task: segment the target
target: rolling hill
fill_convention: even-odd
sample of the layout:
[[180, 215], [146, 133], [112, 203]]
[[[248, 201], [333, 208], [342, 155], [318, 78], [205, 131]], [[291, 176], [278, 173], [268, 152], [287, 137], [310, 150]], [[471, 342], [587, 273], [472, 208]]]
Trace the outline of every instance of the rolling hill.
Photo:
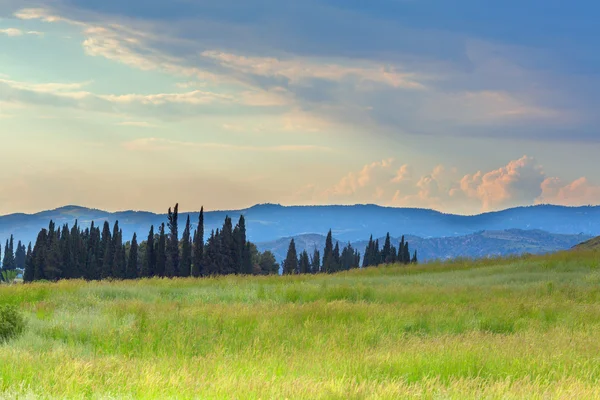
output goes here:
[[[436, 259], [444, 260], [459, 257], [479, 258], [484, 257], [513, 255], [526, 253], [537, 254], [548, 253], [567, 249], [590, 238], [586, 235], [576, 235], [554, 234], [538, 230], [529, 230], [512, 229], [499, 231], [482, 231], [467, 235], [461, 236], [437, 238], [423, 238], [411, 235], [405, 237], [411, 250], [417, 249], [420, 261], [426, 261]], [[307, 250], [311, 255], [315, 247], [322, 251], [325, 244], [325, 236], [312, 234], [294, 236], [297, 251]], [[257, 247], [262, 251], [271, 250], [279, 261], [285, 258], [289, 243], [291, 238], [282, 238], [274, 241], [257, 243]], [[353, 246], [363, 253], [367, 244], [366, 240], [350, 242]], [[397, 248], [400, 238], [395, 237], [391, 241]], [[334, 244], [337, 239], [342, 247], [345, 243], [334, 237]], [[384, 237], [379, 237], [381, 246], [384, 242]]]

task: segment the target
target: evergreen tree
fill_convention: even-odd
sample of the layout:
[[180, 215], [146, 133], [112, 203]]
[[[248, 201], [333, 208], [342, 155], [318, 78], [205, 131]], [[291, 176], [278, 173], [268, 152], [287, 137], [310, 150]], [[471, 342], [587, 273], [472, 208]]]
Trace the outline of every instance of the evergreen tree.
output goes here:
[[115, 221], [112, 236], [108, 226], [108, 222], [105, 222], [102, 238], [103, 250], [101, 275], [101, 279], [105, 279], [113, 276], [113, 264], [115, 256], [114, 252], [115, 248], [115, 236], [118, 235], [118, 221]]
[[369, 241], [365, 250], [365, 255], [363, 259], [363, 267], [366, 267], [371, 266], [372, 257], [372, 253], [374, 249], [374, 244], [373, 239], [371, 234]]
[[165, 270], [167, 261], [166, 246], [166, 242], [165, 225], [166, 224], [162, 223], [159, 229], [159, 238], [156, 244], [157, 247], [155, 251], [156, 257], [156, 263], [155, 276], [161, 277], [165, 276]]
[[220, 271], [219, 260], [219, 245], [220, 239], [218, 229], [216, 232], [213, 230], [207, 242], [203, 262], [206, 269], [206, 275], [213, 276], [218, 275]]
[[9, 240], [7, 239], [5, 246], [4, 256], [2, 264], [2, 270], [13, 270], [16, 268], [15, 264], [14, 247], [13, 249], [14, 243], [13, 235], [11, 235]]
[[411, 260], [411, 263], [415, 263], [414, 264], [418, 263], [417, 256], [417, 250], [415, 250], [413, 254], [413, 256]]
[[338, 272], [341, 268], [341, 256], [340, 251], [339, 242], [336, 241], [336, 244], [333, 253], [333, 261], [334, 259], [333, 268], [333, 272]]
[[145, 278], [152, 277], [154, 273], [156, 265], [156, 257], [154, 241], [154, 226], [152, 225], [149, 232], [148, 237], [146, 242], [145, 255], [140, 272], [140, 276]]
[[300, 255], [298, 262], [298, 273], [302, 274], [306, 274], [310, 273], [311, 269], [311, 265], [308, 252], [305, 249]]
[[167, 258], [165, 269], [165, 276], [169, 277], [173, 277], [177, 275], [179, 271], [179, 250], [178, 227], [178, 202], [172, 211], [169, 207], [168, 214], [168, 224], [169, 232], [167, 246], [166, 248]]
[[410, 262], [411, 258], [408, 244], [408, 241], [406, 241], [404, 245], [403, 255], [404, 263], [405, 264], [411, 263]]
[[217, 253], [220, 255], [219, 260], [220, 274], [231, 274], [238, 273], [239, 271], [234, 263], [233, 253], [235, 252], [233, 236], [233, 228], [231, 218], [226, 216], [222, 230], [220, 232], [220, 247]]
[[321, 259], [319, 250], [315, 247], [311, 261], [311, 273], [316, 274], [320, 272], [320, 259]]
[[47, 256], [46, 256], [43, 274], [46, 279], [53, 281], [57, 280], [61, 278], [62, 270], [61, 268], [62, 264], [62, 258], [60, 246], [60, 227], [59, 230], [53, 233], [53, 237], [49, 236], [49, 245], [47, 251]]
[[25, 269], [26, 261], [26, 249], [24, 245], [23, 245], [20, 240], [17, 245], [17, 248], [15, 254], [15, 265], [17, 269], [23, 270]]
[[252, 274], [252, 262], [249, 258], [250, 256], [249, 249], [246, 245], [247, 238], [245, 222], [245, 218], [242, 214], [239, 219], [238, 223], [234, 231], [234, 238], [235, 258], [234, 262], [238, 265], [238, 270], [242, 273], [247, 275]]
[[332, 233], [331, 229], [330, 229], [326, 238], [326, 242], [323, 256], [322, 271], [326, 273], [330, 273], [334, 272], [335, 268], [334, 250], [333, 245], [332, 237]]
[[186, 223], [181, 241], [181, 246], [182, 252], [181, 256], [180, 265], [179, 276], [184, 277], [189, 277], [191, 273], [192, 259], [192, 255], [191, 230], [190, 218], [188, 214]]
[[286, 258], [283, 265], [283, 275], [297, 273], [298, 267], [298, 258], [296, 249], [294, 239], [292, 238], [289, 245], [287, 253]]
[[45, 268], [46, 256], [48, 245], [48, 233], [49, 233], [46, 229], [42, 229], [38, 234], [33, 250], [32, 254], [33, 264], [33, 280], [39, 280], [46, 279], [44, 272]]
[[[126, 261], [125, 250], [123, 246], [122, 237], [122, 230], [119, 229], [113, 234], [113, 253], [112, 271], [111, 276], [116, 279], [124, 279], [126, 274]], [[114, 227], [118, 228], [118, 224]]]
[[252, 254], [251, 250], [252, 246], [252, 242], [246, 241], [242, 255], [242, 274], [249, 275], [253, 274], [254, 272], [254, 264], [252, 258]]
[[134, 233], [129, 251], [129, 257], [128, 259], [126, 277], [129, 279], [136, 279], [138, 276], [138, 246], [137, 237], [136, 233]]
[[204, 223], [203, 206], [201, 208], [199, 216], [199, 220], [197, 228], [194, 234], [194, 245], [193, 254], [192, 271], [192, 275], [195, 277], [206, 276], [206, 269], [203, 263], [203, 256], [205, 244], [204, 241]]
[[261, 274], [266, 275], [278, 274], [280, 266], [276, 261], [274, 254], [270, 251], [267, 250], [260, 255], [259, 264]]
[[381, 262], [386, 264], [391, 262], [392, 261], [391, 240], [389, 232], [386, 235], [384, 246], [381, 253]]
[[406, 262], [405, 255], [405, 248], [404, 250], [405, 244], [405, 238], [403, 234], [399, 245], [398, 254], [398, 262], [402, 264], [403, 264]]
[[34, 279], [34, 269], [33, 256], [31, 243], [29, 243], [26, 255], [26, 259], [23, 277], [24, 282], [32, 282]]

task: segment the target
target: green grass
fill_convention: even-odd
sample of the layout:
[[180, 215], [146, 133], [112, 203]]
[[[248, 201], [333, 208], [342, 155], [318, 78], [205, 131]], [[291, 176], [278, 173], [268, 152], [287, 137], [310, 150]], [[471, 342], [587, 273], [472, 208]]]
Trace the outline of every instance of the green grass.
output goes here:
[[22, 336], [0, 345], [0, 398], [178, 398], [253, 398], [352, 399], [375, 398], [477, 399], [484, 398], [600, 398], [600, 257], [590, 252], [568, 252], [547, 256], [401, 267], [382, 267], [327, 276], [261, 277], [223, 277], [212, 279], [143, 280], [132, 282], [94, 282], [71, 281], [0, 287], [0, 304], [16, 305], [25, 315], [27, 327]]

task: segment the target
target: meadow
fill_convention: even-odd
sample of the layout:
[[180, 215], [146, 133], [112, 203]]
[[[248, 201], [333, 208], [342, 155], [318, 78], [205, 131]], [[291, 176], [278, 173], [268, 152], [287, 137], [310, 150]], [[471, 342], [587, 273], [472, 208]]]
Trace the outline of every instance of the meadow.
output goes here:
[[525, 398], [600, 398], [600, 257], [594, 252], [567, 252], [550, 255], [475, 261], [461, 260], [445, 263], [369, 268], [330, 275], [245, 277], [231, 276], [203, 279], [146, 279], [122, 282], [65, 281], [0, 287], [0, 304], [15, 304], [27, 319], [24, 334], [0, 345], [0, 398], [28, 398], [237, 399], [304, 398], [317, 399], [426, 398], [436, 399]]

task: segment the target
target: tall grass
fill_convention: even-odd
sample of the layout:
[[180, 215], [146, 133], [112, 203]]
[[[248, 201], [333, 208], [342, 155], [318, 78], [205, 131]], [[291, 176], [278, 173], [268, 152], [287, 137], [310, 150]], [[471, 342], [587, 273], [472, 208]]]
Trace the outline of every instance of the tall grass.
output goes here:
[[471, 261], [465, 260], [405, 267], [399, 266], [372, 268], [326, 276], [246, 277], [222, 277], [206, 279], [146, 279], [130, 282], [97, 282], [69, 281], [0, 287], [0, 304], [16, 305], [27, 317], [26, 333], [0, 346], [0, 398], [28, 397], [37, 398], [346, 398], [599, 398], [600, 355], [600, 262], [594, 253], [561, 253], [556, 255]]

